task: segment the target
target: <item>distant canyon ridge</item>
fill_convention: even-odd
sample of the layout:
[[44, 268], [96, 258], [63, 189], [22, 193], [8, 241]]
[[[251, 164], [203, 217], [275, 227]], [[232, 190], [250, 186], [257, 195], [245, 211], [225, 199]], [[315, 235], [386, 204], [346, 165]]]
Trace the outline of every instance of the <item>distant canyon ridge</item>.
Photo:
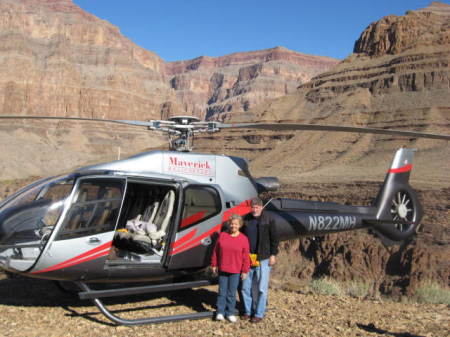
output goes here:
[[226, 120], [231, 114], [244, 112], [264, 101], [295, 92], [298, 86], [309, 81], [313, 77], [335, 66], [339, 61], [328, 57], [307, 55], [280, 47], [257, 51], [236, 53], [219, 57], [202, 56], [191, 60], [172, 62], [166, 62], [157, 55], [138, 46], [122, 35], [117, 27], [86, 12], [68, 0], [1, 0], [0, 6], [0, 115], [51, 115], [92, 118], [145, 120], [165, 118], [170, 115], [182, 114], [193, 115], [201, 118]]

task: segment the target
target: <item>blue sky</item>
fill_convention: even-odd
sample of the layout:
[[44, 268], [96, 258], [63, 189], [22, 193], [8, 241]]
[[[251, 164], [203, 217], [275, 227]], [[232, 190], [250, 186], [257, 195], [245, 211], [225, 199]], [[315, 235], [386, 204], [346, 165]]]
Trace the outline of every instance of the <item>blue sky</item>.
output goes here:
[[406, 11], [427, 7], [432, 0], [325, 0], [321, 1], [283, 0], [132, 0], [125, 1], [112, 0], [73, 0], [73, 2], [88, 12], [119, 27], [122, 33], [138, 45], [157, 54], [166, 61], [186, 60], [205, 55], [215, 57], [237, 52], [265, 49], [280, 46], [308, 54], [328, 56], [341, 59], [352, 53], [354, 43], [365, 28], [371, 23], [387, 15], [404, 15]]

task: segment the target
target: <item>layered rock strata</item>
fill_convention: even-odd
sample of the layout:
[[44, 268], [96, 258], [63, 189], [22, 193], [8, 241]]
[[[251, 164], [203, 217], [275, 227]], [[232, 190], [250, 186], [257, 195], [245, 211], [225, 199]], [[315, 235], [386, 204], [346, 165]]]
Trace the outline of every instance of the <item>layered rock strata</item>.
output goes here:
[[121, 35], [118, 28], [83, 11], [70, 0], [5, 0], [0, 3], [0, 68], [2, 72], [0, 83], [0, 114], [13, 115], [54, 115], [119, 119], [134, 119], [159, 118], [159, 110], [164, 103], [174, 99], [171, 90], [164, 80], [163, 71], [163, 61], [155, 54], [139, 47]]
[[166, 63], [156, 54], [139, 47], [122, 35], [117, 27], [84, 11], [69, 0], [5, 0], [0, 3], [0, 70], [2, 74], [0, 81], [0, 115], [47, 115], [140, 120], [165, 118], [170, 115], [185, 114], [213, 118], [224, 113], [245, 111], [256, 104], [294, 91], [298, 85], [336, 64], [337, 60], [324, 57], [306, 55], [281, 48], [245, 53], [237, 53], [217, 58], [201, 57], [193, 60]]
[[209, 120], [217, 120], [226, 121], [234, 114], [240, 115], [262, 102], [288, 94], [293, 93], [300, 84], [308, 82], [312, 77], [333, 67], [338, 61], [331, 58], [308, 55], [292, 51], [282, 47], [277, 47], [272, 49], [243, 53], [236, 53], [216, 58], [206, 57], [200, 57], [194, 60], [166, 63], [166, 72], [172, 87], [183, 106], [186, 113], [197, 115]]

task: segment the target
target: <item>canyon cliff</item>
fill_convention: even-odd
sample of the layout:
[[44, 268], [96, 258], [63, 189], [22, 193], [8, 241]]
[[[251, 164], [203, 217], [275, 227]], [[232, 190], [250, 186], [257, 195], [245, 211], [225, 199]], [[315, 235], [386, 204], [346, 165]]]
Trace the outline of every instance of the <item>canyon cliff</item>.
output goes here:
[[117, 27], [84, 11], [69, 0], [5, 0], [0, 3], [0, 92], [0, 115], [49, 115], [94, 118], [143, 120], [164, 118], [170, 115], [185, 114], [213, 118], [230, 111], [244, 111], [261, 102], [293, 92], [297, 86], [308, 81], [312, 77], [334, 66], [338, 61], [330, 58], [306, 55], [279, 47], [255, 52], [237, 53], [216, 58], [204, 56], [192, 60], [175, 62], [165, 62], [159, 56], [136, 45], [122, 35]]
[[333, 67], [338, 61], [331, 58], [308, 55], [292, 51], [282, 47], [277, 47], [272, 49], [241, 53], [236, 53], [216, 58], [206, 57], [200, 57], [194, 60], [166, 63], [166, 74], [177, 96], [184, 107], [183, 111], [210, 120], [228, 121], [233, 114], [241, 115], [253, 107], [265, 101], [295, 92], [298, 86], [309, 81], [312, 77]]
[[[186, 61], [166, 62], [157, 55], [138, 46], [122, 35], [117, 27], [86, 12], [68, 0], [5, 0], [0, 3], [0, 115], [53, 116], [110, 119], [144, 120], [165, 118], [172, 115], [186, 114], [215, 119], [224, 118], [232, 112], [241, 112], [269, 99], [282, 96], [291, 92], [314, 76], [336, 64], [337, 60], [325, 57], [306, 55], [280, 47], [259, 51], [233, 54], [215, 58], [205, 56]], [[22, 178], [31, 175], [46, 175], [55, 174], [94, 160], [110, 160], [151, 148], [164, 146], [162, 135], [131, 127], [123, 126], [112, 128], [110, 124], [24, 120], [2, 120], [0, 126], [0, 138], [5, 145], [0, 166], [2, 179]], [[28, 163], [23, 163], [21, 158], [29, 158]]]
[[172, 93], [163, 76], [164, 62], [155, 54], [138, 47], [121, 35], [118, 28], [85, 12], [68, 0], [41, 1], [29, 0], [5, 0], [0, 3], [0, 69], [2, 76], [0, 83], [0, 115], [47, 115], [119, 119], [135, 119], [158, 118], [160, 108], [164, 103], [173, 99]]

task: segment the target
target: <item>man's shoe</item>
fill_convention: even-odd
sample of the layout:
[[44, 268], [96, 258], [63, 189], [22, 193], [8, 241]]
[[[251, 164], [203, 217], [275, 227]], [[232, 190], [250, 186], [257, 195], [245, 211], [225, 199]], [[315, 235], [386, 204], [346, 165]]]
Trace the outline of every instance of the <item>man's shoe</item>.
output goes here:
[[232, 323], [235, 323], [237, 320], [236, 316], [232, 315], [228, 316], [227, 315], [227, 319]]
[[258, 323], [262, 321], [262, 318], [258, 317], [252, 317], [250, 321], [253, 323]]
[[241, 319], [244, 320], [250, 320], [251, 318], [251, 316], [247, 314], [243, 314], [242, 316], [241, 314]]
[[214, 318], [218, 321], [224, 321], [224, 315], [219, 313], [217, 315], [216, 313], [216, 318]]

